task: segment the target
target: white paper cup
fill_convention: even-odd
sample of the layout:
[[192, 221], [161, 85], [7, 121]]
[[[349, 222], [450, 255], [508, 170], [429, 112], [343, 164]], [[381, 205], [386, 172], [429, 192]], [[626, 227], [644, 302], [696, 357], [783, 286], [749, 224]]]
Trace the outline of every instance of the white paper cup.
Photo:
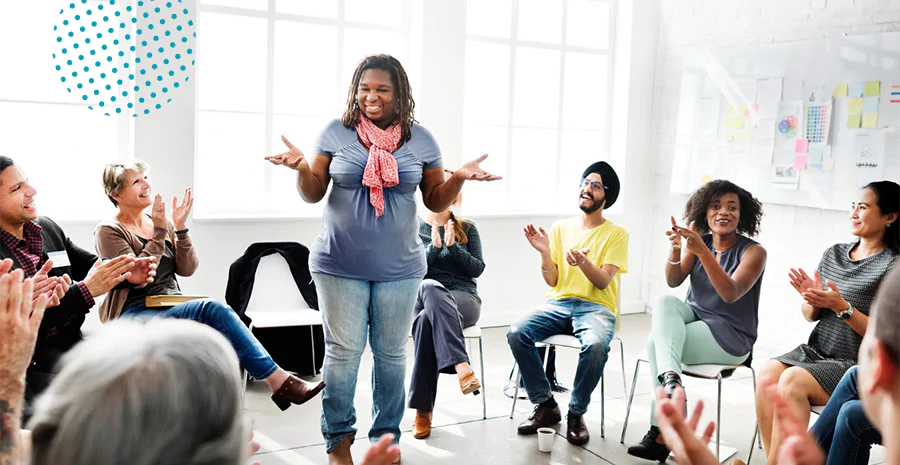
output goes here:
[[544, 427], [537, 430], [538, 440], [538, 445], [539, 451], [547, 453], [551, 451], [553, 442], [556, 435], [556, 431], [551, 428]]

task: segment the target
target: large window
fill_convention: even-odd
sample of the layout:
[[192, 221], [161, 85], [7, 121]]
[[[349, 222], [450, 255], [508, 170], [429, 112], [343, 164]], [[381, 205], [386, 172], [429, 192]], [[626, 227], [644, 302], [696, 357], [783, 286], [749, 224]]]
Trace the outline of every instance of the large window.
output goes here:
[[609, 160], [622, 177], [624, 170], [624, 156], [609, 154], [610, 120], [615, 114], [610, 105], [615, 8], [614, 0], [480, 0], [467, 2], [464, 123], [464, 152], [467, 156], [490, 153], [485, 168], [504, 177], [505, 183], [472, 183], [466, 187], [466, 214], [559, 212], [562, 207], [575, 205], [580, 174], [585, 167], [596, 160]]
[[262, 157], [285, 151], [279, 136], [284, 135], [311, 157], [316, 136], [327, 123], [342, 114], [352, 73], [359, 60], [370, 53], [388, 53], [403, 61], [408, 57], [410, 12], [409, 0], [390, 0], [374, 2], [365, 0], [201, 0], [198, 38], [202, 57], [198, 62], [198, 89], [196, 183], [198, 192], [197, 215], [201, 217], [312, 216], [320, 214], [323, 203], [309, 205], [301, 200], [295, 189], [296, 172], [267, 164]]
[[97, 103], [92, 97], [84, 101], [79, 94], [67, 92], [58, 72], [54, 70], [55, 62], [53, 55], [63, 47], [54, 40], [53, 25], [61, 23], [60, 2], [21, 1], [4, 3], [0, 24], [0, 63], [5, 63], [0, 76], [0, 154], [12, 158], [23, 170], [39, 193], [36, 199], [41, 214], [60, 220], [83, 219], [95, 220], [108, 216], [113, 209], [103, 192], [101, 181], [102, 168], [105, 163], [130, 156], [131, 117], [123, 116], [104, 116], [103, 112], [86, 108]]

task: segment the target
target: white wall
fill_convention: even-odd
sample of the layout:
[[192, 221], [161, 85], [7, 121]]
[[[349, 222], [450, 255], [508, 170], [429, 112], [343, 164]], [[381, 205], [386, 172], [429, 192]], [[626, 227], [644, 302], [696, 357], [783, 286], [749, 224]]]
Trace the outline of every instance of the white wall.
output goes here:
[[[613, 150], [628, 153], [621, 198], [629, 205], [627, 212], [609, 218], [626, 227], [631, 234], [630, 273], [623, 278], [622, 302], [624, 312], [644, 311], [645, 296], [646, 207], [650, 201], [650, 154], [647, 150], [657, 26], [659, 6], [654, 0], [621, 0], [617, 5], [616, 72], [614, 88], [617, 121], [614, 126]], [[478, 154], [462, 154], [462, 97], [464, 72], [456, 64], [464, 62], [465, 10], [457, 0], [428, 0], [422, 3], [422, 29], [411, 34], [414, 38], [421, 34], [422, 60], [421, 92], [416, 115], [437, 137], [445, 154], [445, 164], [452, 167]], [[542, 301], [546, 288], [540, 275], [537, 255], [522, 237], [522, 226], [531, 222], [548, 227], [554, 221], [578, 213], [574, 192], [572, 208], [553, 217], [524, 217], [502, 216], [475, 218], [482, 236], [487, 267], [478, 285], [485, 304], [483, 325], [507, 324]], [[311, 245], [320, 225], [320, 219], [218, 220], [193, 219], [190, 227], [202, 263], [195, 277], [180, 280], [185, 292], [223, 298], [229, 265], [253, 242], [272, 241], [294, 241]], [[151, 164], [154, 189], [168, 198], [181, 192], [194, 178], [194, 112], [196, 104], [196, 89], [193, 79], [174, 96], [174, 100], [159, 111], [136, 118], [134, 156]], [[60, 222], [75, 241], [89, 249], [93, 243], [92, 234], [96, 221]], [[234, 179], [235, 188], [240, 189], [241, 179]], [[202, 60], [202, 47], [197, 57]]]
[[[900, 0], [675, 0], [662, 2], [662, 7], [654, 89], [651, 151], [655, 154], [653, 174], [652, 240], [646, 244], [651, 261], [648, 268], [648, 292], [651, 297], [670, 292], [665, 283], [662, 271], [668, 244], [664, 236], [670, 214], [680, 218], [686, 196], [669, 194], [668, 189], [672, 168], [682, 68], [681, 46], [691, 45], [738, 46], [900, 30]], [[760, 317], [760, 340], [791, 348], [806, 339], [812, 326], [804, 321], [799, 311], [801, 300], [786, 280], [789, 267], [815, 268], [825, 248], [836, 242], [850, 241], [848, 213], [766, 204], [763, 231], [759, 240], [768, 250], [768, 264], [764, 279]]]

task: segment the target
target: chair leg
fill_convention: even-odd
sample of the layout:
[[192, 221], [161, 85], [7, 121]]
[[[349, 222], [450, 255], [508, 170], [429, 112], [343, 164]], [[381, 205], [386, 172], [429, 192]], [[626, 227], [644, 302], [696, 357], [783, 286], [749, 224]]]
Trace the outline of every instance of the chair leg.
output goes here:
[[623, 445], [626, 433], [635, 390], [637, 379], [638, 377], [640, 364], [643, 360], [639, 359], [636, 361], [634, 375], [632, 385], [630, 393], [628, 400], [626, 411], [626, 416], [623, 423], [621, 437], [619, 442]]
[[[762, 449], [761, 434], [759, 433], [758, 420], [755, 424], [754, 432], [749, 449], [748, 457], [746, 463], [750, 464], [753, 455], [755, 443], [759, 442], [759, 448]], [[751, 370], [753, 382], [754, 395], [754, 399], [756, 399], [756, 381], [755, 370], [751, 367], [747, 367]]]
[[[515, 379], [515, 389], [513, 399], [512, 406], [509, 418], [512, 419], [514, 414], [519, 390], [519, 386], [521, 382], [521, 375], [520, 371], [517, 371]], [[514, 371], [517, 367], [517, 364], [514, 364]]]
[[625, 366], [624, 353], [624, 344], [621, 338], [617, 337], [614, 339], [618, 340], [620, 347], [620, 354], [622, 375], [623, 387], [623, 396], [628, 391], [627, 386]]
[[316, 366], [315, 345], [314, 334], [314, 325], [310, 325], [311, 347], [312, 360], [313, 376], [316, 376], [318, 373]]
[[605, 438], [605, 373], [601, 378], [601, 410], [601, 438]]
[[[242, 388], [241, 395], [242, 405], [244, 400], [247, 388], [248, 380], [248, 372], [243, 367], [241, 372], [242, 378]], [[253, 327], [252, 321], [248, 327], [248, 329], [252, 335]]]
[[487, 393], [485, 377], [484, 370], [485, 369], [483, 357], [483, 341], [481, 335], [478, 339], [479, 349], [480, 366], [481, 376], [482, 391], [483, 414], [483, 419], [487, 420], [486, 419], [486, 393]]
[[718, 386], [717, 405], [716, 444], [716, 458], [718, 462], [720, 455], [721, 427], [721, 410], [722, 388], [722, 377], [721, 372], [717, 375]]

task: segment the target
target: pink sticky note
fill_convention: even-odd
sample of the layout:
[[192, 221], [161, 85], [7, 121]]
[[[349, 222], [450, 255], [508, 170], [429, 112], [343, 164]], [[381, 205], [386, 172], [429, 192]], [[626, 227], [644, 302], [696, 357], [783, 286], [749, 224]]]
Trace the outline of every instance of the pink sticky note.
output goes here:
[[[807, 139], [798, 139], [796, 142], [795, 148], [795, 152], [798, 153], [806, 153], [808, 152], [809, 140]], [[804, 160], [804, 164], [805, 166], [805, 162]]]
[[752, 104], [752, 108], [755, 113], [758, 113], [759, 111], [759, 104]]
[[796, 155], [794, 159], [794, 168], [797, 169], [806, 169], [807, 167], [807, 155]]

